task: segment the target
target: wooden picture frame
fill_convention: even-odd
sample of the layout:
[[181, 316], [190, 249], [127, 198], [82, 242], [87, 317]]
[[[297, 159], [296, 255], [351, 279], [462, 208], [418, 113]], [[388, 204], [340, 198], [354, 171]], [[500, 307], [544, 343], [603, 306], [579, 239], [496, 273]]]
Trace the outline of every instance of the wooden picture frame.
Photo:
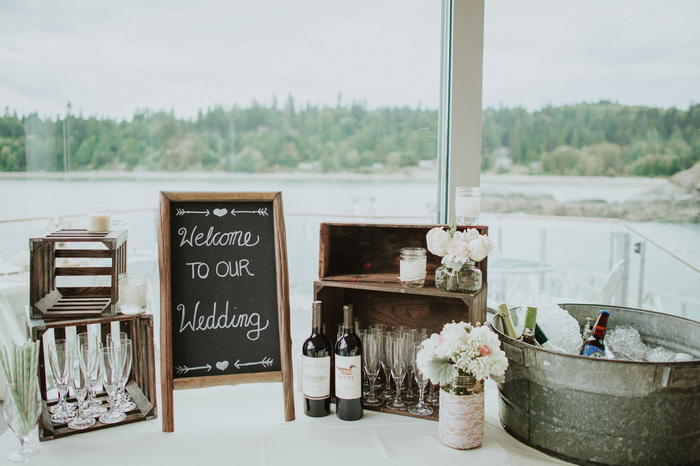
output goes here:
[[[158, 234], [159, 250], [161, 326], [160, 330], [162, 431], [174, 432], [173, 391], [177, 389], [190, 389], [244, 383], [269, 382], [283, 382], [285, 421], [295, 419], [291, 349], [289, 291], [286, 236], [281, 192], [160, 192]], [[274, 251], [274, 257], [262, 256], [266, 264], [274, 260], [279, 351], [279, 363], [262, 364], [267, 358], [256, 362], [260, 367], [247, 367], [240, 373], [239, 361], [230, 363], [194, 367], [178, 366], [176, 375], [174, 356], [182, 348], [174, 346], [173, 313], [180, 312], [182, 316], [177, 338], [190, 338], [181, 336], [187, 311], [184, 304], [176, 304], [173, 300], [174, 291], [178, 296], [189, 293], [196, 295], [202, 285], [194, 280], [204, 275], [196, 275], [190, 261], [193, 286], [183, 287], [183, 260], [173, 264], [173, 256], [180, 258], [179, 250], [186, 247], [197, 248], [205, 258], [208, 252], [214, 261], [222, 249], [227, 252], [230, 248], [212, 249], [212, 245], [221, 246], [210, 238], [238, 238], [238, 246], [256, 246], [260, 243], [243, 244], [243, 230], [212, 235], [214, 227], [204, 228], [213, 222], [219, 226], [244, 223], [248, 217], [250, 223], [263, 222], [272, 221], [273, 238], [257, 236], [259, 241], [273, 241], [273, 245], [262, 243], [264, 251]], [[205, 311], [195, 320], [200, 302], [197, 301], [191, 323], [184, 324], [185, 330], [190, 332], [219, 330], [225, 326], [201, 328]], [[235, 280], [228, 280], [225, 287], [213, 285], [220, 293], [237, 293]], [[228, 319], [229, 302], [226, 301], [226, 317], [219, 316], [215, 301], [211, 315], [211, 322]], [[241, 347], [240, 338], [226, 337], [226, 345], [233, 341]], [[193, 225], [189, 234], [185, 226], [178, 227], [178, 222], [187, 222]], [[195, 234], [197, 226], [194, 222], [209, 222]], [[264, 279], [264, 271], [256, 270], [258, 278], [249, 280]], [[173, 238], [173, 230], [176, 226], [181, 238]], [[189, 376], [189, 370], [207, 374]], [[255, 337], [254, 329], [248, 332], [248, 339]], [[231, 331], [234, 315], [225, 331]], [[179, 285], [173, 290], [173, 278]], [[268, 341], [274, 341], [273, 335], [267, 335]], [[272, 279], [265, 276], [266, 284]], [[238, 237], [230, 233], [242, 233]], [[191, 272], [187, 268], [187, 280]], [[259, 325], [257, 336], [262, 332]], [[271, 213], [266, 209], [269, 203]], [[216, 275], [221, 278], [220, 269]], [[236, 210], [239, 205], [244, 208]]]

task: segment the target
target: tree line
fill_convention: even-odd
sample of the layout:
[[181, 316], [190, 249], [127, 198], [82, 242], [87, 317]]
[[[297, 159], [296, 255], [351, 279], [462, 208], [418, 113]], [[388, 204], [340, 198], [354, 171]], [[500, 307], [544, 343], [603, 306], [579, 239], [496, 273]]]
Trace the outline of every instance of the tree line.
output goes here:
[[[394, 171], [418, 165], [419, 161], [435, 159], [437, 148], [437, 111], [428, 109], [392, 108], [368, 109], [360, 103], [337, 107], [297, 106], [291, 95], [284, 104], [261, 105], [255, 102], [244, 108], [237, 106], [227, 110], [219, 106], [201, 112], [193, 119], [177, 118], [173, 111], [137, 110], [130, 121], [72, 115], [52, 118], [42, 117], [35, 113], [20, 117], [6, 109], [0, 120], [0, 171], [118, 170], [267, 172], [304, 170], [326, 172], [350, 171], [359, 172]], [[531, 113], [521, 108], [484, 109], [483, 113], [482, 170], [489, 171], [602, 176], [667, 176], [691, 166], [700, 159], [700, 105], [693, 105], [687, 110], [624, 106], [606, 102], [545, 108]]]

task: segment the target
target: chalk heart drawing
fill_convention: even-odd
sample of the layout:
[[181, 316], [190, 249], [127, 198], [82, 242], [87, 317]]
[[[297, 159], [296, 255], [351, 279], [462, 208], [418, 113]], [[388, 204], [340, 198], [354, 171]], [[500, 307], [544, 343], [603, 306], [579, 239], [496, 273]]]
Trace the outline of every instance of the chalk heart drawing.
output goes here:
[[224, 371], [229, 365], [229, 362], [225, 360], [216, 363], [216, 368], [220, 370], [220, 371]]
[[228, 211], [227, 210], [226, 208], [222, 208], [218, 209], [214, 209], [213, 211], [213, 214], [219, 217], [222, 217], [226, 215]]

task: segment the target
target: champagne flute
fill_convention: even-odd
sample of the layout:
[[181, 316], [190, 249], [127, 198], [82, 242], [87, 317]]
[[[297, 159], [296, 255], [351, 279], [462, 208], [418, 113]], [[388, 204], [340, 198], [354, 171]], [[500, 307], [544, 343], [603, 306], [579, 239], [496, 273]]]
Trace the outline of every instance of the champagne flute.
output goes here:
[[369, 394], [363, 401], [364, 406], [378, 406], [384, 403], [382, 400], [376, 397], [375, 392], [375, 383], [378, 376], [381, 365], [380, 360], [380, 343], [378, 335], [370, 332], [365, 337], [363, 344], [364, 369], [368, 379], [369, 379]]
[[[381, 343], [380, 338], [381, 334], [387, 330], [387, 325], [383, 324], [371, 324], [368, 328], [369, 332], [375, 334], [379, 345]], [[384, 386], [381, 380], [378, 378], [374, 388], [379, 389], [383, 389]], [[381, 363], [381, 355], [382, 351], [380, 346], [379, 352], [380, 358]]]
[[391, 347], [392, 335], [390, 331], [384, 331], [380, 333], [380, 346], [381, 356], [380, 361], [385, 377], [385, 383], [384, 390], [380, 395], [381, 398], [385, 400], [393, 400], [395, 393], [391, 388], [391, 377], [390, 373], [391, 369]]
[[86, 413], [94, 417], [98, 417], [107, 412], [107, 408], [101, 406], [102, 402], [96, 399], [96, 392], [99, 380], [99, 349], [103, 346], [100, 342], [97, 334], [84, 332], [77, 335], [79, 344], [78, 349], [78, 359], [81, 367], [85, 372], [88, 378], [88, 397], [85, 408]]
[[419, 369], [417, 363], [417, 356], [422, 348], [421, 343], [414, 343], [412, 347], [412, 362], [415, 379], [419, 393], [419, 399], [416, 405], [409, 407], [409, 412], [416, 415], [427, 416], [434, 413], [434, 409], [424, 403], [424, 397], [427, 380]]
[[119, 378], [118, 390], [116, 398], [116, 409], [125, 412], [131, 411], [137, 407], [135, 403], [131, 401], [131, 397], [125, 392], [125, 387], [130, 375], [133, 355], [133, 348], [132, 341], [128, 339], [113, 340], [111, 347], [115, 349], [115, 357], [118, 358]]
[[[364, 349], [364, 345], [366, 338], [368, 335], [368, 329], [361, 329], [357, 330], [359, 324], [357, 318], [355, 320], [355, 326], [357, 335], [359, 336], [361, 340], [363, 345], [363, 349]], [[362, 382], [362, 397], [369, 395], [369, 380], [367, 376], [364, 376]], [[366, 355], [364, 350], [362, 354], [362, 365], [364, 369], [365, 363]]]
[[387, 402], [387, 407], [398, 410], [406, 410], [408, 406], [401, 398], [401, 390], [407, 367], [406, 366], [405, 352], [406, 340], [402, 334], [395, 334], [391, 339], [390, 349], [391, 353], [390, 357], [391, 365], [391, 374], [396, 385], [396, 396], [393, 402]]
[[3, 411], [4, 416], [10, 428], [20, 441], [20, 450], [9, 454], [8, 459], [14, 462], [26, 462], [37, 457], [42, 452], [37, 448], [31, 449], [28, 444], [30, 434], [34, 429], [41, 413], [42, 400], [38, 385], [33, 378], [31, 382], [6, 383]]
[[52, 421], [58, 424], [63, 424], [72, 418], [76, 417], [77, 413], [69, 409], [66, 401], [66, 397], [69, 388], [71, 373], [73, 366], [73, 352], [66, 339], [59, 339], [48, 343], [49, 359], [54, 382], [57, 388], [59, 396], [58, 408], [55, 409], [51, 417]]
[[73, 392], [78, 404], [78, 416], [72, 419], [68, 422], [68, 426], [70, 429], [79, 430], [85, 429], [95, 424], [96, 420], [87, 415], [85, 408], [85, 402], [87, 395], [90, 382], [89, 376], [83, 368], [83, 364], [78, 364], [77, 366], [73, 366], [71, 370], [71, 384]]
[[102, 376], [102, 383], [108, 395], [108, 400], [110, 404], [110, 408], [108, 412], [103, 414], [99, 417], [99, 421], [106, 424], [111, 424], [121, 422], [126, 418], [126, 414], [114, 408], [116, 404], [115, 396], [119, 386], [120, 376], [119, 361], [114, 347], [100, 348], [100, 369]]

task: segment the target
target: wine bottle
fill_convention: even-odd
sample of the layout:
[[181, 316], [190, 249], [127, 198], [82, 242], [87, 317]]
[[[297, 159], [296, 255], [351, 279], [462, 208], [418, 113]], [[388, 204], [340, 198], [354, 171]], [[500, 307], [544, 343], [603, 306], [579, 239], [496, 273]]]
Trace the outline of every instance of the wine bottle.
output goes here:
[[336, 413], [337, 417], [343, 420], [356, 420], [361, 418], [363, 414], [362, 399], [362, 345], [360, 337], [354, 332], [353, 317], [353, 305], [346, 305], [343, 309], [344, 315], [343, 332], [335, 345], [335, 381]]
[[609, 311], [601, 310], [591, 335], [584, 343], [580, 355], [598, 358], [602, 358], [606, 357], [604, 339], [606, 333]]
[[508, 307], [506, 303], [502, 303], [498, 305], [498, 312], [500, 316], [502, 324], [503, 332], [506, 335], [514, 339], [518, 339], [518, 336], [516, 332], [511, 318], [509, 312]]
[[537, 308], [533, 307], [527, 307], [525, 321], [523, 331], [521, 335], [519, 340], [525, 343], [535, 346], [537, 345], [535, 337], [536, 318], [537, 314]]
[[303, 366], [302, 390], [304, 397], [304, 414], [313, 417], [322, 417], [330, 414], [330, 392], [331, 356], [333, 349], [329, 340], [321, 330], [321, 323], [322, 305], [321, 301], [314, 301], [312, 305], [312, 331], [310, 336], [304, 341], [302, 349]]
[[538, 324], [535, 324], [535, 339], [539, 346], [554, 351], [565, 352], [560, 348], [554, 346]]

